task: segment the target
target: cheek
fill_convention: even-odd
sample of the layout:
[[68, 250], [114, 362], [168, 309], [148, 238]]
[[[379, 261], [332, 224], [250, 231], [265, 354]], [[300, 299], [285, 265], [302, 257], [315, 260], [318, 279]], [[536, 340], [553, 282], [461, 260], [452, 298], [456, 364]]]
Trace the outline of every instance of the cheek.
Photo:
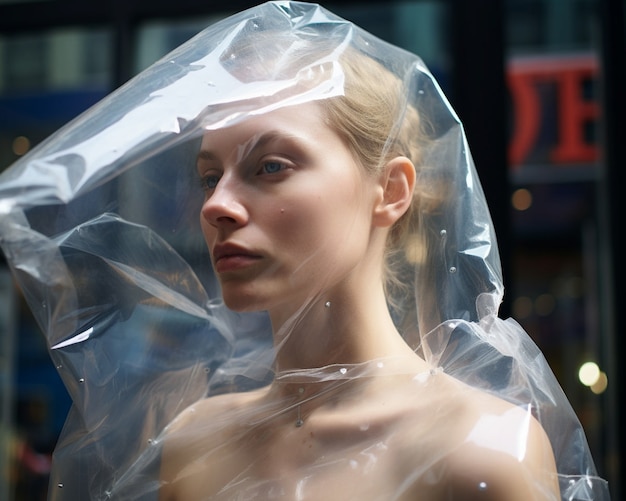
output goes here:
[[315, 253], [319, 252], [326, 242], [329, 235], [329, 224], [336, 224], [336, 217], [331, 217], [328, 208], [328, 201], [321, 197], [303, 197], [279, 205], [273, 212], [271, 225], [275, 243], [279, 251], [285, 252], [285, 257], [289, 259], [293, 258], [299, 262], [306, 260]]
[[311, 219], [314, 215], [305, 202], [296, 200], [289, 203], [283, 203], [279, 206], [266, 213], [269, 218], [267, 224], [272, 227], [273, 232], [280, 235], [285, 239], [290, 240], [294, 243], [303, 238], [311, 228], [310, 223]]
[[200, 212], [199, 217], [200, 227], [206, 243], [209, 244], [212, 240], [215, 234], [214, 227], [209, 224], [204, 216]]
[[277, 212], [276, 225], [277, 231], [281, 232], [282, 239], [294, 252], [298, 252], [300, 259], [304, 259], [315, 254], [326, 253], [330, 252], [334, 254], [342, 247], [344, 238], [350, 227], [350, 219], [354, 217], [354, 207], [340, 198], [321, 195], [302, 197], [291, 204], [281, 206]]

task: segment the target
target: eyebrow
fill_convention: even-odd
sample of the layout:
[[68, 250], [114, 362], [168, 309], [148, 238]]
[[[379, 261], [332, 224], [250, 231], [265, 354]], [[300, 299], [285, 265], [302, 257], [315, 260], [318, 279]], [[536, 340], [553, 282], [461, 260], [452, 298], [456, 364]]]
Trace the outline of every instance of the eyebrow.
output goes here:
[[217, 160], [217, 156], [211, 151], [206, 149], [201, 149], [198, 153], [196, 157], [196, 161], [202, 160], [206, 160], [210, 161], [213, 160]]
[[[257, 137], [252, 146], [247, 149], [246, 156], [261, 148], [273, 141], [280, 139], [287, 139], [292, 141], [301, 142], [300, 138], [288, 132], [281, 130], [272, 130], [261, 134]], [[219, 160], [218, 155], [211, 150], [202, 148], [197, 155], [197, 162], [201, 160], [208, 161], [215, 161]], [[246, 142], [250, 142], [255, 136], [253, 136]]]

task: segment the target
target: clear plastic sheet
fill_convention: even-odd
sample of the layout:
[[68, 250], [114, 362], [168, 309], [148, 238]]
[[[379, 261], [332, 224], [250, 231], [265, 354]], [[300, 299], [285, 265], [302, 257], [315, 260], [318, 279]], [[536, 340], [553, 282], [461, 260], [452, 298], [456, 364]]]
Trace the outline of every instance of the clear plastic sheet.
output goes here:
[[[52, 358], [74, 402], [55, 452], [49, 498], [53, 500], [366, 499], [524, 499], [609, 500], [607, 483], [597, 476], [581, 425], [538, 348], [515, 321], [497, 318], [503, 292], [496, 238], [460, 121], [421, 59], [378, 39], [315, 4], [272, 1], [233, 16], [206, 29], [56, 133], [0, 176], [0, 244], [48, 343]], [[412, 188], [407, 158], [414, 164], [415, 195], [406, 199]]]

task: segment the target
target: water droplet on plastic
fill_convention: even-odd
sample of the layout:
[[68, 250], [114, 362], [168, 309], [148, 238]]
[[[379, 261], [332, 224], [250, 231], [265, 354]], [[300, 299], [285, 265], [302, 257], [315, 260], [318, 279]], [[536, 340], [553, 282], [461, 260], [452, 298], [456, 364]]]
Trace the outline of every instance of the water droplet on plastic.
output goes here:
[[418, 94], [422, 95], [424, 94], [424, 90], [420, 89], [418, 92]]
[[64, 486], [64, 484], [62, 483], [58, 483], [57, 486], [59, 488], [63, 488]]
[[447, 235], [447, 230], [443, 229], [441, 230], [440, 231], [440, 235], [443, 237]]
[[149, 440], [148, 438], [148, 442], [147, 440], [148, 445], [153, 445], [155, 442], [155, 440], [151, 438]]
[[59, 370], [63, 367], [62, 364], [60, 364], [56, 366], [56, 369]]
[[457, 272], [457, 268], [453, 266], [449, 268], [449, 272], [452, 274], [453, 274]]
[[341, 368], [340, 371], [341, 374], [345, 374], [347, 373], [347, 369], [345, 368]]
[[83, 378], [81, 378], [77, 381], [80, 383], [84, 383], [85, 381], [85, 379]]
[[481, 482], [480, 482], [478, 486], [479, 490], [483, 491], [487, 489], [487, 483], [483, 481]]
[[331, 306], [331, 302], [329, 301], [328, 301], [325, 303], [325, 307], [328, 308]]

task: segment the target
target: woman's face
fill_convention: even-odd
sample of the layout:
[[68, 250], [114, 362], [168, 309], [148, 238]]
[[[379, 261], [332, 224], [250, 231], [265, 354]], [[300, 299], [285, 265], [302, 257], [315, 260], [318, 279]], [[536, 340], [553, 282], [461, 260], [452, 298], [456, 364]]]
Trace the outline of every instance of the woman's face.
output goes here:
[[298, 305], [311, 298], [331, 299], [333, 293], [346, 293], [352, 278], [366, 262], [372, 225], [372, 208], [376, 195], [376, 183], [364, 172], [340, 137], [324, 123], [319, 105], [309, 104], [283, 109], [252, 118], [234, 126], [204, 134], [197, 165], [206, 196], [201, 211], [201, 224], [226, 305], [237, 311], [263, 310]]

